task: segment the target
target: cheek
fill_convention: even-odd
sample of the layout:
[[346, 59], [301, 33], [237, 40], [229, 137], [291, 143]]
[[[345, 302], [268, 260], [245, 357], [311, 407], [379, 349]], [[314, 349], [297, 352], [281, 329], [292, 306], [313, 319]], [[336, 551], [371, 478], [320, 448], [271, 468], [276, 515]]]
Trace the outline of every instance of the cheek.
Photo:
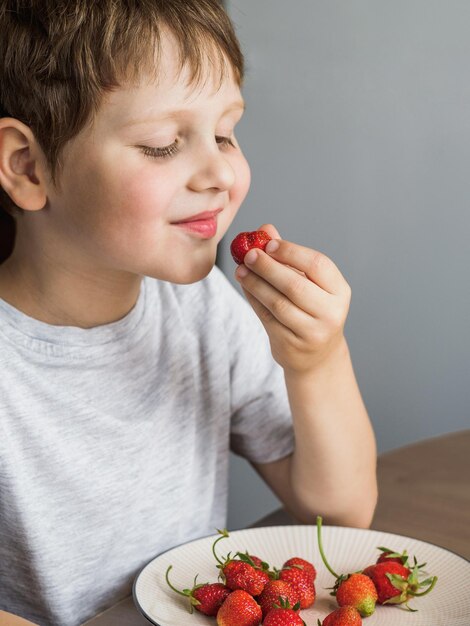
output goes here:
[[234, 165], [235, 177], [235, 182], [230, 191], [230, 198], [231, 204], [236, 211], [239, 207], [244, 200], [249, 190], [251, 179], [251, 174], [249, 164], [242, 154]]
[[125, 180], [121, 180], [118, 186], [117, 193], [117, 200], [123, 214], [127, 214], [134, 217], [138, 216], [144, 222], [160, 217], [165, 213], [172, 196], [171, 189], [162, 181], [157, 181], [156, 177], [152, 177], [147, 172], [143, 171]]
[[137, 168], [133, 163], [132, 167], [115, 169], [111, 176], [107, 176], [103, 189], [113, 190], [107, 200], [111, 212], [115, 217], [114, 223], [118, 226], [119, 230], [128, 230], [129, 234], [145, 239], [152, 238], [164, 222], [171, 221], [171, 214], [177, 189], [172, 176], [164, 175], [151, 163], [144, 163]]

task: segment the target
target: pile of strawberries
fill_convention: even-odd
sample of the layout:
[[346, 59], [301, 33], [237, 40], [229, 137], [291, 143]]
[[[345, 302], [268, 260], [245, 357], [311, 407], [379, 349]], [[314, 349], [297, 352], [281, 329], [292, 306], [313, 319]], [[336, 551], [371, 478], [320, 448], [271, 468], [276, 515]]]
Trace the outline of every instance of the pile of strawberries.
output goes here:
[[[218, 530], [219, 536], [213, 543], [212, 550], [219, 573], [219, 582], [197, 584], [197, 575], [191, 589], [178, 590], [169, 581], [170, 564], [166, 573], [166, 581], [175, 592], [188, 598], [191, 612], [194, 608], [205, 615], [215, 617], [218, 626], [306, 626], [299, 612], [313, 605], [316, 597], [315, 586], [316, 570], [313, 564], [298, 556], [288, 559], [280, 569], [272, 568], [260, 558], [251, 554], [238, 552], [232, 557], [230, 552], [223, 560], [217, 555], [215, 548], [219, 541], [229, 536], [227, 530]], [[404, 604], [408, 610], [415, 611], [407, 605], [410, 599], [430, 592], [436, 583], [437, 577], [420, 580], [421, 570], [425, 564], [419, 565], [415, 558], [412, 567], [406, 552], [399, 554], [386, 548], [379, 548], [382, 553], [374, 564], [359, 572], [345, 575], [336, 574], [325, 559], [321, 535], [322, 518], [317, 517], [318, 545], [323, 562], [336, 579], [331, 594], [336, 597], [339, 608], [328, 615], [318, 626], [361, 626], [363, 618], [375, 612], [376, 604]]]
[[313, 564], [299, 557], [292, 557], [285, 562], [281, 569], [273, 568], [259, 557], [246, 553], [238, 552], [232, 557], [230, 552], [224, 560], [220, 559], [215, 550], [216, 545], [220, 540], [229, 536], [227, 530], [218, 530], [219, 535], [212, 547], [221, 582], [200, 584], [196, 584], [196, 578], [192, 589], [178, 590], [170, 583], [168, 576], [172, 566], [167, 569], [166, 576], [167, 583], [174, 591], [189, 598], [191, 612], [194, 607], [203, 614], [216, 617], [217, 626], [301, 626], [306, 626], [298, 612], [313, 605], [316, 596], [315, 587], [316, 570]]

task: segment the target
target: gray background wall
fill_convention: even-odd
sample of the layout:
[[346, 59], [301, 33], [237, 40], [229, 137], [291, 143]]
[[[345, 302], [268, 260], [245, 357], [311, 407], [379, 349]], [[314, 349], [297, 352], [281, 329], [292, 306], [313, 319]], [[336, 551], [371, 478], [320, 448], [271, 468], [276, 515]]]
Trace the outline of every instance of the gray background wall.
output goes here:
[[[222, 244], [221, 268], [233, 279], [234, 265], [227, 250], [232, 237], [240, 230], [253, 230], [265, 221], [274, 223], [284, 238], [321, 250], [335, 261], [352, 287], [353, 298], [346, 330], [359, 383], [375, 429], [380, 452], [427, 437], [470, 427], [470, 277], [470, 3], [466, 0], [300, 0], [230, 0], [227, 4], [247, 58], [247, 75], [244, 93], [248, 108], [237, 135], [252, 167], [253, 182], [250, 194]], [[228, 528], [241, 528], [280, 505], [246, 462], [232, 455]]]

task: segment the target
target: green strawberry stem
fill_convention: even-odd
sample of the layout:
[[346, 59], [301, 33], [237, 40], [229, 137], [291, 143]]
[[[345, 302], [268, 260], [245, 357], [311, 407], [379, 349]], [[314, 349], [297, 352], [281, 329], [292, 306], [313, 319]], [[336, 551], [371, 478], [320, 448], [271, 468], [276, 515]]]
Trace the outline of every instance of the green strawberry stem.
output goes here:
[[398, 553], [398, 552], [388, 548], [381, 546], [377, 547], [377, 549], [384, 553], [387, 553], [387, 557], [390, 558], [399, 558], [401, 559], [403, 564], [406, 564], [409, 558], [406, 550], [402, 553]]
[[317, 516], [316, 520], [317, 526], [317, 530], [318, 544], [321, 557], [323, 562], [327, 568], [330, 573], [337, 579], [340, 577], [337, 573], [336, 574], [329, 564], [326, 559], [323, 549], [321, 533], [322, 521], [322, 516]]
[[242, 561], [249, 564], [254, 568], [258, 568], [259, 569], [249, 555], [247, 551], [244, 553], [238, 552], [234, 555], [237, 557]]
[[[203, 584], [196, 585], [197, 574], [194, 581], [194, 588], [192, 590], [186, 589], [182, 591], [179, 590], [173, 586], [169, 579], [169, 573], [173, 566], [171, 565], [170, 564], [166, 571], [165, 577], [167, 583], [172, 590], [180, 595], [184, 596], [185, 597], [190, 597], [193, 590], [199, 587], [203, 586]], [[199, 604], [197, 600], [195, 601]]]
[[413, 597], [419, 597], [427, 595], [434, 587], [437, 581], [438, 577], [434, 576], [431, 581], [431, 583], [427, 589], [425, 591], [421, 592], [412, 592]]
[[169, 573], [173, 566], [170, 564], [166, 571], [165, 575], [166, 581], [170, 588], [176, 593], [189, 599], [190, 606], [189, 607], [189, 611], [192, 615], [193, 611], [193, 607], [201, 604], [202, 603], [193, 596], [193, 592], [197, 589], [204, 586], [209, 583], [201, 584], [196, 584], [198, 575], [195, 576], [193, 589], [185, 589], [182, 591], [179, 590], [172, 585], [169, 579]]
[[[382, 546], [378, 546], [377, 549], [384, 553], [389, 553], [387, 558], [400, 558], [404, 566], [412, 568], [408, 564], [410, 558], [405, 549], [403, 553], [396, 552], [388, 548]], [[427, 565], [425, 563], [419, 564], [415, 556], [413, 556], [414, 567], [418, 567], [420, 569]]]
[[172, 590], [180, 595], [187, 597], [188, 597], [188, 594], [181, 591], [174, 587], [171, 583], [169, 579], [169, 573], [173, 566], [171, 565], [170, 564], [166, 571], [165, 577], [167, 583]]
[[215, 547], [216, 545], [221, 539], [230, 537], [228, 532], [227, 529], [219, 530], [218, 528], [217, 531], [221, 536], [216, 539], [213, 544], [212, 547], [212, 551], [215, 558], [219, 565], [223, 566], [224, 562], [219, 558], [215, 551]]

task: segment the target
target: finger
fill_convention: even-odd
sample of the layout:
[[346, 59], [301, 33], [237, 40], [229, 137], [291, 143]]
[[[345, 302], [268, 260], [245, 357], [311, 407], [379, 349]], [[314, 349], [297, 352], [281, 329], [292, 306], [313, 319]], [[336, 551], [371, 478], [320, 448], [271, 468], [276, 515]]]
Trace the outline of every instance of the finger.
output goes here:
[[[332, 296], [302, 273], [274, 259], [269, 255], [259, 250], [250, 250], [245, 257], [244, 263], [252, 272], [274, 287], [277, 291], [284, 295], [294, 304], [305, 312], [314, 317], [320, 317], [327, 308]], [[248, 277], [243, 281], [248, 280], [255, 286], [255, 277]], [[243, 270], [238, 269], [237, 278]]]
[[281, 237], [277, 229], [271, 224], [263, 224], [256, 230], [262, 230], [266, 232], [272, 239], [281, 239]]
[[246, 289], [242, 286], [243, 293], [263, 325], [270, 336], [272, 332], [284, 333], [292, 335], [293, 331], [279, 322], [268, 308], [264, 306], [261, 302]]
[[[301, 337], [308, 333], [317, 322], [314, 317], [297, 306], [287, 297], [270, 284], [253, 272], [249, 272], [244, 278], [239, 279], [245, 292], [247, 292], [271, 314], [267, 315], [264, 311], [260, 311], [264, 316], [263, 321], [270, 322], [271, 316], [297, 336]], [[237, 278], [239, 277], [239, 272], [236, 272]]]
[[318, 251], [284, 240], [277, 240], [269, 242], [265, 250], [273, 259], [297, 269], [303, 272], [307, 277], [321, 288], [331, 294], [338, 294], [346, 293], [349, 287], [338, 268], [330, 258]]

